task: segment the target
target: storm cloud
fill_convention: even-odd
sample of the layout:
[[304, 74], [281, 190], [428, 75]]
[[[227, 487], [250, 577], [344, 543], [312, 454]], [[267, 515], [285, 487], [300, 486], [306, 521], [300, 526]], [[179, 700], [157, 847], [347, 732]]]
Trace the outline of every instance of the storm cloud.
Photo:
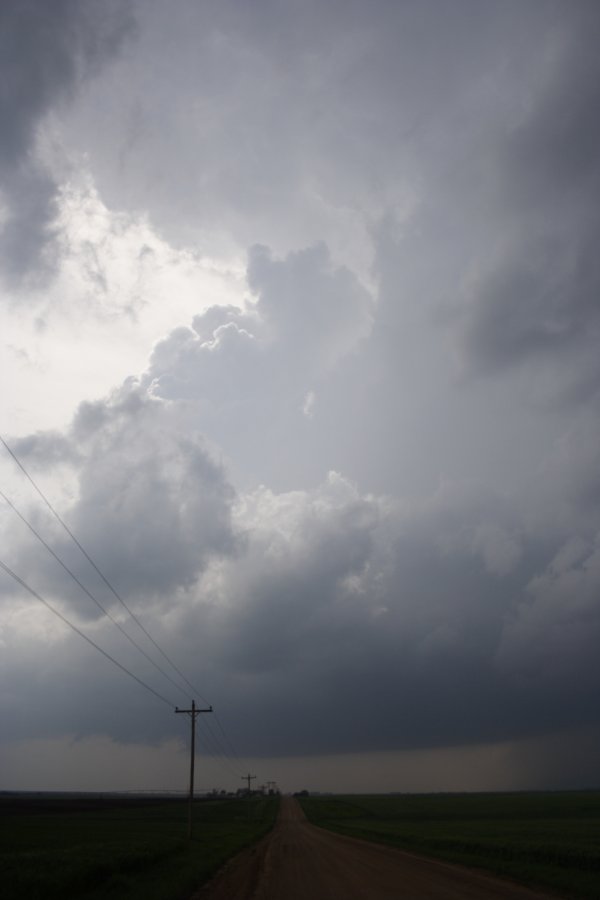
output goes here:
[[123, 40], [132, 30], [133, 21], [128, 4], [121, 4], [106, 0], [99, 4], [60, 0], [50, 5], [31, 0], [23, 2], [7, 0], [0, 10], [0, 50], [2, 85], [0, 93], [0, 114], [3, 124], [0, 142], [0, 186], [3, 211], [0, 238], [0, 255], [3, 279], [14, 286], [24, 279], [35, 283], [52, 268], [56, 250], [57, 180], [44, 159], [43, 123], [53, 110], [72, 97], [79, 85], [117, 52]]
[[[398, 786], [392, 760], [402, 755], [420, 788], [574, 785], [568, 755], [586, 757], [597, 744], [600, 539], [598, 309], [598, 8], [594, 2], [481, 2], [376, 4], [232, 3], [180, 3], [174, 16], [162, 5], [59, 4], [51, 23], [30, 4], [31, 26], [9, 5], [4, 13], [26, 49], [5, 64], [22, 78], [23, 103], [6, 98], [9, 136], [0, 158], [7, 210], [3, 253], [22, 227], [25, 236], [0, 272], [7, 289], [7, 365], [17, 390], [2, 402], [2, 434], [116, 590], [190, 680], [221, 711], [240, 754], [302, 776], [314, 763], [323, 789], [333, 760], [353, 760], [359, 784], [369, 787], [373, 760], [383, 759], [381, 790]], [[39, 748], [77, 739], [107, 749], [116, 773], [120, 747], [144, 746], [150, 775], [180, 738], [176, 718], [114, 668], [4, 577], [2, 582], [3, 714], [11, 741], [36, 758]], [[185, 702], [193, 688], [170, 682], [128, 643], [8, 507], [1, 523], [5, 563], [172, 704]], [[2, 460], [3, 492], [127, 631], [135, 626], [9, 457]], [[44, 294], [43, 316], [33, 330], [18, 317], [14, 276], [34, 277], [55, 239], [57, 283]], [[40, 128], [51, 112], [56, 145], [45, 169]], [[90, 695], [103, 712], [101, 721], [87, 709]], [[42, 387], [57, 406], [41, 409]], [[87, 356], [97, 361], [93, 393]]]

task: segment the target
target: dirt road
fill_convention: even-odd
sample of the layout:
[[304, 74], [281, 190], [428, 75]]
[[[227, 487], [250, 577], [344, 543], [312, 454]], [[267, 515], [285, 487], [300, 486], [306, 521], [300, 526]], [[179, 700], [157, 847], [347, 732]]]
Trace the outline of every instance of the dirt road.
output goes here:
[[464, 868], [418, 857], [398, 850], [327, 832], [308, 823], [297, 801], [292, 798], [283, 798], [277, 826], [260, 844], [236, 857], [215, 880], [194, 896], [194, 900], [542, 900], [549, 897]]

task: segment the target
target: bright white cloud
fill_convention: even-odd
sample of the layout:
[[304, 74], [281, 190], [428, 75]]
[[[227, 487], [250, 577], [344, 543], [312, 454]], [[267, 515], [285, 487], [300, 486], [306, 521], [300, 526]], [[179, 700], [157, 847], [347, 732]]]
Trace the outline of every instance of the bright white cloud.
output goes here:
[[203, 257], [189, 249], [175, 250], [156, 234], [143, 216], [110, 211], [101, 200], [86, 173], [63, 185], [56, 198], [55, 239], [58, 250], [53, 284], [20, 296], [20, 307], [1, 305], [3, 381], [19, 385], [18, 393], [4, 393], [0, 407], [0, 417], [5, 431], [25, 431], [66, 425], [80, 399], [98, 397], [145, 364], [150, 347], [178, 323], [199, 312], [205, 306], [243, 301], [245, 263], [241, 259], [217, 260]]

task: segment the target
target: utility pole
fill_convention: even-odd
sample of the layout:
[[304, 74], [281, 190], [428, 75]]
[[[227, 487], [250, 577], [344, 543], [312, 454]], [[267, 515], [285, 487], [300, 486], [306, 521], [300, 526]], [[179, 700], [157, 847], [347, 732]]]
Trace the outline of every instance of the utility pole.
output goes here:
[[192, 708], [187, 710], [181, 710], [176, 706], [175, 712], [178, 714], [182, 713], [189, 714], [191, 719], [191, 749], [190, 772], [189, 800], [188, 819], [188, 839], [192, 838], [192, 814], [194, 794], [194, 775], [195, 753], [195, 727], [197, 714], [213, 712], [212, 704], [208, 709], [196, 709], [195, 700], [192, 700]]
[[267, 787], [268, 793], [271, 793], [272, 789], [276, 786], [276, 782], [274, 781], [267, 781]]
[[251, 780], [257, 779], [255, 778], [258, 776], [249, 774], [245, 776], [241, 776], [241, 780], [247, 780], [248, 784], [248, 793], [250, 793], [251, 787]]

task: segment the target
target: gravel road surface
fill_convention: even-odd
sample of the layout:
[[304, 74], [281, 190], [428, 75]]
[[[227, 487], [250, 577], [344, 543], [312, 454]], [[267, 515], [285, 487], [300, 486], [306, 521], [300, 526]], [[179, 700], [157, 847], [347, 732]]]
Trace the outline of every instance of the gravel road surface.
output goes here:
[[423, 858], [391, 848], [325, 831], [308, 823], [297, 800], [284, 796], [277, 823], [271, 834], [257, 845], [235, 857], [215, 879], [194, 896], [193, 900], [537, 900], [549, 900], [549, 895], [535, 892], [469, 869]]

